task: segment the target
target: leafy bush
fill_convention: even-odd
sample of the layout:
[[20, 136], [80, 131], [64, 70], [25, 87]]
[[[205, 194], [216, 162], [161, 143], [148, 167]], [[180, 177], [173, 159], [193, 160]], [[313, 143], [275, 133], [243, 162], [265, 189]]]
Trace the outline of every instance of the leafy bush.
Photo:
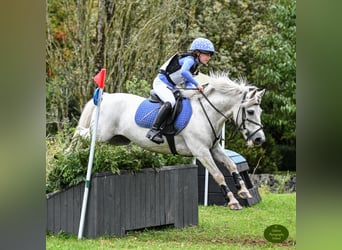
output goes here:
[[[144, 168], [157, 168], [168, 165], [186, 164], [191, 162], [192, 158], [177, 156], [160, 154], [147, 151], [133, 144], [126, 146], [119, 146], [115, 147], [107, 144], [96, 144], [92, 169], [92, 172], [110, 172], [120, 174], [120, 170], [126, 170], [134, 172]], [[69, 139], [55, 139], [53, 147], [59, 150], [57, 153], [50, 149], [50, 155], [47, 162], [47, 170], [46, 191], [47, 193], [67, 188], [68, 186], [75, 185], [85, 180], [87, 169], [90, 149], [89, 147], [90, 143], [89, 140], [81, 139], [81, 146], [67, 153], [62, 148], [66, 146], [65, 142]], [[56, 138], [64, 137], [67, 133], [59, 134]], [[53, 146], [49, 140], [46, 145]]]
[[281, 194], [290, 193], [296, 190], [293, 188], [295, 187], [291, 186], [291, 175], [289, 171], [285, 174], [275, 174], [272, 180], [271, 178], [270, 178], [262, 182], [259, 188], [259, 192], [262, 194], [273, 193]]
[[133, 77], [125, 82], [125, 86], [127, 93], [138, 95], [148, 98], [151, 90], [150, 83], [145, 80], [139, 80], [137, 77], [133, 76]]

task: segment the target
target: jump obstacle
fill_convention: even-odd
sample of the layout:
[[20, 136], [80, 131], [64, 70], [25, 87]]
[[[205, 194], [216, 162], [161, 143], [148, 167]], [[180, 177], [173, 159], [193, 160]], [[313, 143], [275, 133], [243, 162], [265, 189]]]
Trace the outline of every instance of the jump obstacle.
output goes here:
[[[225, 154], [232, 159], [237, 166], [239, 172], [242, 178], [245, 183], [247, 188], [253, 197], [249, 199], [241, 199], [237, 194], [238, 191], [235, 185], [234, 180], [232, 176], [226, 168], [220, 163], [216, 161], [216, 164], [224, 176], [228, 186], [233, 193], [236, 198], [242, 206], [250, 206], [262, 201], [257, 187], [254, 187], [252, 182], [248, 174], [249, 166], [246, 159], [241, 155], [236, 152], [229, 150], [225, 149]], [[209, 175], [208, 184], [207, 205], [224, 205], [226, 202], [223, 196], [220, 188], [215, 182], [211, 175]], [[202, 164], [198, 161], [196, 161], [196, 165], [198, 165], [198, 196], [199, 204], [205, 204], [205, 169]]]

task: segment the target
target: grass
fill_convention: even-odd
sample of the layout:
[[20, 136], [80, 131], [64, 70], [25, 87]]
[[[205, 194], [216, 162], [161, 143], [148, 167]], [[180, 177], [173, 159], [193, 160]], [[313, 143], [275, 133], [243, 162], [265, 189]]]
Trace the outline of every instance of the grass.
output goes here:
[[[125, 237], [102, 237], [95, 239], [86, 239], [78, 240], [75, 235], [67, 235], [63, 233], [57, 235], [48, 234], [46, 238], [46, 249], [65, 249], [69, 250], [74, 249], [98, 249], [96, 250], [114, 249], [206, 249], [295, 249], [296, 241], [296, 193], [286, 194], [263, 193], [261, 202], [252, 206], [239, 211], [230, 211], [227, 207], [217, 206], [199, 206], [199, 222], [197, 226], [186, 227], [181, 229], [176, 229], [169, 227], [128, 232]], [[289, 236], [287, 240], [282, 243], [271, 243], [266, 240], [263, 235], [265, 228], [274, 224], [280, 224], [286, 227], [289, 232]]]

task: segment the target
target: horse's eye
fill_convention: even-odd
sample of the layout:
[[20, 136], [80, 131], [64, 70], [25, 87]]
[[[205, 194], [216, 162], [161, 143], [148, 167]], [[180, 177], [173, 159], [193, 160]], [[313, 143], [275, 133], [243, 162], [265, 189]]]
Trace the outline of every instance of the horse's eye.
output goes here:
[[248, 115], [254, 115], [254, 110], [247, 110]]

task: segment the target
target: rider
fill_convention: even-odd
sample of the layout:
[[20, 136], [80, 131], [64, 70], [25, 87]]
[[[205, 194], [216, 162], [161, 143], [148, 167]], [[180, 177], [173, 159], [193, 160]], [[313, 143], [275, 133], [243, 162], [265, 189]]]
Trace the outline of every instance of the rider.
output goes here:
[[203, 87], [193, 78], [193, 75], [197, 74], [197, 67], [201, 64], [207, 64], [215, 52], [216, 54], [213, 43], [209, 40], [205, 38], [196, 38], [192, 43], [188, 52], [184, 54], [177, 54], [173, 56], [160, 67], [158, 74], [153, 83], [153, 88], [156, 93], [163, 103], [153, 123], [152, 127], [146, 135], [147, 138], [158, 144], [163, 143], [164, 141], [160, 132], [161, 126], [171, 112], [175, 104], [175, 97], [171, 91], [184, 82], [185, 88], [190, 88], [194, 85], [199, 91], [203, 91]]

